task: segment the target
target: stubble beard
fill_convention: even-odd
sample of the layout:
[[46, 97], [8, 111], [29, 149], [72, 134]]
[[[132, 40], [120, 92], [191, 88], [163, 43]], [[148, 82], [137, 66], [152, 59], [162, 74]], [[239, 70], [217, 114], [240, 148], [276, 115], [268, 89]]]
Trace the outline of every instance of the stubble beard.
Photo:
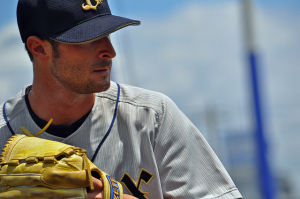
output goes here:
[[[80, 70], [75, 71], [72, 73], [73, 71], [67, 70], [71, 68], [70, 67], [74, 69], [85, 68], [78, 65], [74, 65], [70, 66], [66, 64], [62, 63], [58, 63], [57, 59], [53, 59], [52, 61], [51, 72], [52, 76], [62, 85], [69, 90], [79, 94], [90, 94], [105, 91], [110, 88], [110, 73], [107, 78], [107, 79], [102, 80], [101, 83], [96, 84], [96, 83], [91, 80], [87, 79], [83, 79], [81, 75], [80, 74]], [[68, 73], [64, 73], [61, 71], [66, 71], [66, 70], [70, 72]], [[59, 68], [63, 68], [63, 70], [59, 70]]]

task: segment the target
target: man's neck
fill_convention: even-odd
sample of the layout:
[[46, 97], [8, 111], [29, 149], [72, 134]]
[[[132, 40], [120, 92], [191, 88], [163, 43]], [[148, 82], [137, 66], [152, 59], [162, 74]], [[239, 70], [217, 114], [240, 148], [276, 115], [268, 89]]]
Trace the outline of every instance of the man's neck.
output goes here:
[[69, 125], [73, 123], [79, 119], [92, 109], [95, 99], [95, 94], [78, 94], [73, 92], [66, 89], [60, 89], [56, 90], [48, 87], [46, 90], [36, 87], [34, 84], [28, 96], [30, 105], [35, 114], [37, 115], [42, 119], [47, 121], [53, 118], [53, 124], [60, 125]]

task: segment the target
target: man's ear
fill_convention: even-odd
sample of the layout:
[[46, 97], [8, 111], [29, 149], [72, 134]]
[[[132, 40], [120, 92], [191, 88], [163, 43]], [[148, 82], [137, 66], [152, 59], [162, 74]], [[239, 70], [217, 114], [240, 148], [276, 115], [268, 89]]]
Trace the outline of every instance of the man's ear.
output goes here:
[[39, 59], [44, 59], [49, 57], [52, 52], [52, 48], [50, 43], [48, 41], [40, 39], [39, 37], [33, 36], [29, 36], [27, 39], [26, 44], [29, 51], [30, 51], [34, 58]]

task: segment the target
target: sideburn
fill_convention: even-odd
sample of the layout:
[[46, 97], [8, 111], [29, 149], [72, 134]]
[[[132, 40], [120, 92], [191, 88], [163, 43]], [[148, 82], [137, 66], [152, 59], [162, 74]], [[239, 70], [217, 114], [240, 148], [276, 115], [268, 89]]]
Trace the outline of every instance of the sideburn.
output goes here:
[[52, 47], [54, 58], [59, 58], [60, 57], [60, 53], [58, 49], [58, 47], [59, 43], [51, 39], [48, 39], [48, 40]]

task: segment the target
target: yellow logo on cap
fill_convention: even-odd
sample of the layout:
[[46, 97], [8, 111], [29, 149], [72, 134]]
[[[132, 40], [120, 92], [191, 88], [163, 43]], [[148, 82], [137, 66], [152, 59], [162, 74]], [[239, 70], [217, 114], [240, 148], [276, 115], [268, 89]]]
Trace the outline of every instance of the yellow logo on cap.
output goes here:
[[90, 0], [86, 0], [86, 4], [85, 6], [83, 2], [82, 6], [83, 10], [92, 10], [90, 9], [95, 10], [97, 10], [98, 5], [99, 5], [104, 1], [102, 0], [95, 0], [96, 4], [97, 5], [93, 5]]

